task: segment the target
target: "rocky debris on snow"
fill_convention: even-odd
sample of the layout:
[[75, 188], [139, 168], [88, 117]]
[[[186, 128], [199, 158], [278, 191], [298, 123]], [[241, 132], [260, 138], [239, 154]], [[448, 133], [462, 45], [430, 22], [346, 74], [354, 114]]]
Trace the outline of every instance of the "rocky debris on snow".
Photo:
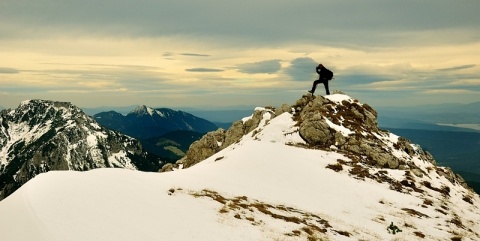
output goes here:
[[[386, 130], [379, 129], [377, 125], [377, 113], [372, 107], [367, 104], [360, 104], [357, 99], [348, 98], [340, 99], [335, 101], [321, 96], [317, 96], [305, 95], [295, 103], [292, 107], [295, 111], [294, 116], [299, 126], [299, 134], [308, 144], [309, 148], [329, 149], [333, 149], [339, 152], [344, 153], [353, 159], [368, 166], [393, 169], [410, 170], [417, 176], [423, 175], [422, 170], [411, 161], [413, 157], [417, 157], [421, 160], [431, 163], [435, 166], [436, 163], [432, 155], [406, 139], [395, 135]], [[454, 173], [448, 168], [438, 168], [439, 172], [454, 184], [456, 183], [468, 188], [468, 186], [462, 177]]]

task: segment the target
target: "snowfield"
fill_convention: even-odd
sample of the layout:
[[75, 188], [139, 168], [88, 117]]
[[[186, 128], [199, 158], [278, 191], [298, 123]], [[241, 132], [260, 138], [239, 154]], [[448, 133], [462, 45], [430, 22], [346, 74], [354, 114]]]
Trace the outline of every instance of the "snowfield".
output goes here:
[[[349, 175], [347, 169], [338, 172], [326, 167], [340, 160], [349, 161], [348, 157], [333, 151], [306, 149], [297, 146], [305, 143], [299, 135], [291, 114], [285, 113], [272, 119], [269, 115], [264, 115], [265, 121], [253, 132], [244, 136], [241, 141], [228, 147], [193, 167], [165, 173], [147, 173], [122, 169], [99, 169], [85, 172], [63, 171], [53, 171], [37, 176], [0, 203], [0, 241], [64, 241], [199, 240], [219, 241], [234, 240], [449, 240], [453, 237], [460, 237], [464, 240], [479, 240], [480, 200], [478, 196], [426, 169], [432, 165], [414, 158], [414, 162], [429, 174], [422, 177], [436, 187], [446, 184], [450, 189], [449, 197], [442, 196], [439, 192], [428, 189], [423, 193], [402, 193], [390, 189], [388, 183], [380, 183], [370, 179], [360, 180]], [[385, 169], [389, 177], [399, 181], [404, 179], [405, 170]], [[387, 227], [392, 223], [403, 231], [394, 234], [387, 231]], [[397, 136], [383, 137], [386, 142], [396, 141]], [[339, 102], [349, 98], [333, 95]], [[455, 215], [469, 221], [458, 223]], [[342, 126], [337, 126], [344, 134], [349, 132]], [[467, 194], [471, 202], [464, 201]]]

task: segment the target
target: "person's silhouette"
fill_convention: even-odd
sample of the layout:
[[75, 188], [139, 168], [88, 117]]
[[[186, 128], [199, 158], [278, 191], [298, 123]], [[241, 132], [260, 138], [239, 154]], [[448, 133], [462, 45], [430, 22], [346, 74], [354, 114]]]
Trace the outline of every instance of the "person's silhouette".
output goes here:
[[328, 83], [333, 77], [333, 72], [326, 68], [321, 64], [320, 64], [316, 67], [316, 71], [319, 75], [319, 79], [314, 81], [313, 84], [312, 89], [307, 92], [309, 92], [313, 95], [316, 89], [316, 87], [319, 83], [323, 83], [326, 91], [327, 96], [328, 95], [330, 95], [329, 88], [329, 83]]

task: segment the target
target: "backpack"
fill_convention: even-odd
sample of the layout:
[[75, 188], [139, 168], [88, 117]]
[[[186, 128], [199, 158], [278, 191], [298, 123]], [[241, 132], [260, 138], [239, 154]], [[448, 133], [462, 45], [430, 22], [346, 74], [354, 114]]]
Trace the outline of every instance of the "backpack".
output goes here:
[[325, 72], [321, 74], [324, 75], [321, 77], [326, 79], [329, 80], [333, 79], [334, 74], [333, 73], [333, 72], [325, 68], [321, 71], [323, 72], [323, 71]]

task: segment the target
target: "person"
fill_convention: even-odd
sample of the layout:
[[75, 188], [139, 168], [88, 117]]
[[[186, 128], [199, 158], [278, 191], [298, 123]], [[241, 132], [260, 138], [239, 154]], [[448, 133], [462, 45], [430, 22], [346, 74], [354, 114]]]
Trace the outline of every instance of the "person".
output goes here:
[[307, 92], [309, 92], [313, 95], [315, 91], [317, 86], [319, 83], [323, 83], [326, 91], [327, 96], [328, 95], [330, 95], [329, 88], [329, 83], [328, 83], [333, 77], [333, 72], [326, 68], [321, 64], [320, 64], [316, 67], [316, 71], [319, 75], [319, 79], [314, 81], [313, 84], [312, 89]]

